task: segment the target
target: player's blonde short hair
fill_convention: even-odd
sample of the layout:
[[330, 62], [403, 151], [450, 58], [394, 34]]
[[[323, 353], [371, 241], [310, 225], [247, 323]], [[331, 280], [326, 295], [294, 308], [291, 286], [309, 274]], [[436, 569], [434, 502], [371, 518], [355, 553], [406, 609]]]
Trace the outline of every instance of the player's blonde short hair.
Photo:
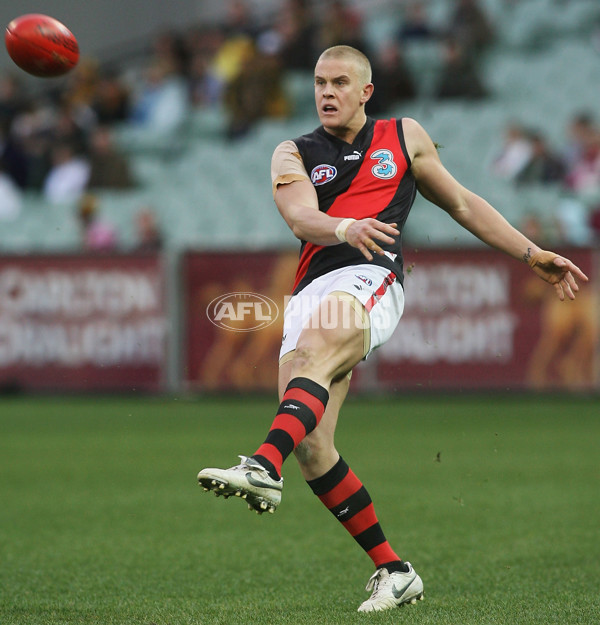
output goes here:
[[371, 83], [372, 77], [372, 71], [369, 59], [361, 52], [357, 49], [346, 45], [337, 45], [327, 49], [320, 55], [319, 60], [324, 59], [340, 59], [349, 61], [353, 63], [357, 71], [357, 75], [362, 84], [367, 84]]

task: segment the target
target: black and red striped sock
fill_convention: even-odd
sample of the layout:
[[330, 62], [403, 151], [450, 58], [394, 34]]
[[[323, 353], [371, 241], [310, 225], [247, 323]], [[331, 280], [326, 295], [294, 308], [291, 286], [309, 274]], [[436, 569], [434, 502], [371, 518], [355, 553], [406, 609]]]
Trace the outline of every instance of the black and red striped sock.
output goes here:
[[372, 501], [365, 487], [341, 457], [339, 461], [323, 476], [307, 482], [314, 493], [341, 523], [372, 560], [376, 568], [385, 567], [389, 572], [400, 571], [406, 572], [408, 569], [386, 540], [377, 518]]
[[290, 381], [284, 394], [276, 416], [265, 441], [252, 456], [263, 465], [274, 479], [278, 479], [281, 474], [282, 464], [303, 439], [316, 428], [322, 417], [329, 398], [329, 393], [325, 388], [310, 379], [298, 376]]

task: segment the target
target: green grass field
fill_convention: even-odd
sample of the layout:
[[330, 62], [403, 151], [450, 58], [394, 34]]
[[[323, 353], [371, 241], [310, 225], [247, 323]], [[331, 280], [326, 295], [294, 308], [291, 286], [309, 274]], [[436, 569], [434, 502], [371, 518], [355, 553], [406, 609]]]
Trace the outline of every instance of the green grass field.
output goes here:
[[373, 565], [304, 484], [292, 458], [285, 466], [284, 501], [275, 515], [256, 516], [237, 498], [224, 501], [201, 491], [194, 478], [201, 467], [234, 465], [237, 453], [251, 453], [264, 438], [276, 404], [266, 399], [5, 398], [0, 401], [0, 619], [1, 625], [115, 624], [178, 625], [410, 623], [419, 625], [596, 623], [600, 622], [600, 405], [596, 398], [504, 396], [401, 397], [374, 400], [354, 399], [348, 403], [338, 429], [338, 448], [371, 493], [384, 531], [400, 555], [411, 561], [424, 580], [426, 601], [381, 614], [357, 614]]

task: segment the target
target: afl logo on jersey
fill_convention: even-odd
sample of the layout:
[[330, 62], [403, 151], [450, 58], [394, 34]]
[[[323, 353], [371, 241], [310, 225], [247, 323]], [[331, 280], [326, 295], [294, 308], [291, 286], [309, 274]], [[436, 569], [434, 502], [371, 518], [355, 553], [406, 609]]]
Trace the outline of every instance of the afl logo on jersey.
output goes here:
[[311, 175], [311, 179], [312, 183], [316, 186], [324, 184], [331, 181], [335, 178], [337, 174], [337, 170], [334, 166], [326, 164], [321, 164], [312, 169]]

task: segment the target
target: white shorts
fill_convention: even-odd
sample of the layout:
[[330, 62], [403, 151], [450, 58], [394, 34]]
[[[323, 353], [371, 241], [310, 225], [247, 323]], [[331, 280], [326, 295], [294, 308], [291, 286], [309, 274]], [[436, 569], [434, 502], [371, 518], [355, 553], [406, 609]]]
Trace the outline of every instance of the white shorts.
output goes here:
[[361, 264], [334, 270], [314, 280], [301, 291], [290, 298], [285, 308], [283, 338], [280, 353], [280, 360], [295, 349], [303, 328], [316, 323], [328, 324], [328, 317], [318, 319], [312, 316], [325, 297], [334, 292], [341, 292], [350, 296], [341, 298], [341, 306], [347, 306], [345, 310], [332, 312], [330, 316], [332, 327], [340, 323], [356, 323], [358, 315], [365, 330], [365, 358], [375, 349], [385, 343], [391, 336], [399, 322], [404, 310], [404, 291], [396, 275], [385, 268], [369, 264]]

